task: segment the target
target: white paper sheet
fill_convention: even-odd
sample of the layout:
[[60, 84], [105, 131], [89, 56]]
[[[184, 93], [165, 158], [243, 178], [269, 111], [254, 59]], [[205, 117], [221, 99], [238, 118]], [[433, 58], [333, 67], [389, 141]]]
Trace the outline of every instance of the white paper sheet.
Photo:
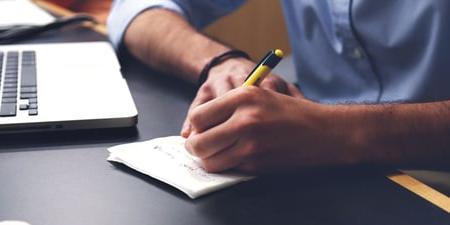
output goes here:
[[147, 141], [121, 145], [112, 147], [107, 150], [111, 153], [107, 160], [122, 163], [133, 169], [166, 183], [178, 189], [186, 194], [193, 199], [198, 197], [224, 188], [253, 178], [253, 177], [227, 173], [215, 174], [208, 173], [201, 167], [196, 158], [187, 153], [184, 147], [185, 139], [179, 136], [171, 136], [167, 137], [154, 139]]
[[0, 0], [0, 27], [6, 26], [17, 25], [41, 25], [49, 23], [54, 21], [54, 17], [28, 0]]

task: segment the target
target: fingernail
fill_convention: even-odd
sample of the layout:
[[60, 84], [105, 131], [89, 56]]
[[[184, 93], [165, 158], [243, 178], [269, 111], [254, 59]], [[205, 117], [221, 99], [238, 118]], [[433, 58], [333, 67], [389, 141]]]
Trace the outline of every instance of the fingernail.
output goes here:
[[183, 126], [181, 133], [181, 136], [185, 138], [188, 138], [191, 132], [190, 125], [189, 123], [185, 123]]

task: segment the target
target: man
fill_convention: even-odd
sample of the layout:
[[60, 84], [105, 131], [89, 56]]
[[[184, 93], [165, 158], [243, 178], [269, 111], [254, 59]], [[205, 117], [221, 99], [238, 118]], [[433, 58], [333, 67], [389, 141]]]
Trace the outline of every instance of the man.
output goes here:
[[[255, 64], [240, 54], [232, 54], [225, 58], [220, 58], [221, 54], [229, 52], [230, 48], [201, 34], [197, 29], [238, 8], [245, 1], [239, 0], [152, 0], [116, 0], [109, 21], [111, 39], [118, 49], [125, 49], [150, 66], [193, 83], [198, 82], [200, 72], [207, 70], [207, 79], [200, 87], [188, 113], [182, 133], [187, 138], [186, 147], [189, 152], [201, 158], [207, 171], [218, 172], [233, 168], [254, 173], [361, 164], [386, 165], [448, 165], [450, 161], [450, 81], [449, 45], [450, 29], [448, 18], [450, 14], [450, 4], [447, 0], [421, 1], [398, 0], [394, 1], [348, 0], [315, 1], [299, 0], [282, 0], [287, 23], [301, 91], [274, 75], [265, 80], [260, 87], [240, 88], [241, 84]], [[210, 68], [210, 61], [218, 57], [221, 63]]]

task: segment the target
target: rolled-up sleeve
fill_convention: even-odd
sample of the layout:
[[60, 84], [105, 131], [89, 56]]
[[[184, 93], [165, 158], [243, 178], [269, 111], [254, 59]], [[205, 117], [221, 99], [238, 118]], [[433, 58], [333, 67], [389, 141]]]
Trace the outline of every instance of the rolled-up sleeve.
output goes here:
[[115, 0], [110, 14], [107, 22], [108, 28], [109, 37], [114, 47], [118, 49], [122, 41], [125, 32], [128, 26], [133, 19], [139, 14], [147, 9], [154, 8], [154, 7], [163, 8], [174, 11], [184, 16], [182, 9], [178, 5], [171, 1], [165, 0]]
[[245, 2], [245, 0], [115, 0], [109, 17], [107, 22], [110, 39], [116, 49], [121, 45], [124, 34], [127, 28], [134, 18], [142, 12], [148, 9], [155, 8], [164, 8], [178, 13], [187, 19], [191, 24], [197, 28], [202, 28], [216, 19], [227, 14], [237, 8]]

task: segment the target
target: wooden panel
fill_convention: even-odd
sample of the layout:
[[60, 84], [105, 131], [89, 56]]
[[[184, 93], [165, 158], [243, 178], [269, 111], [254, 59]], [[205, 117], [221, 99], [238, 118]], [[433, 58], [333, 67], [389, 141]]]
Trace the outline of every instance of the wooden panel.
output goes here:
[[450, 213], [450, 198], [447, 196], [441, 193], [410, 176], [405, 174], [400, 173], [398, 174], [388, 176], [389, 179], [402, 186], [412, 192], [425, 199], [449, 213]]
[[247, 51], [254, 59], [258, 59], [265, 55], [269, 49], [278, 48], [282, 49], [287, 53], [291, 51], [288, 42], [288, 38], [281, 7], [278, 0], [250, 0], [237, 11], [223, 18], [206, 28], [205, 32], [209, 35], [223, 42], [231, 45], [234, 47]]

